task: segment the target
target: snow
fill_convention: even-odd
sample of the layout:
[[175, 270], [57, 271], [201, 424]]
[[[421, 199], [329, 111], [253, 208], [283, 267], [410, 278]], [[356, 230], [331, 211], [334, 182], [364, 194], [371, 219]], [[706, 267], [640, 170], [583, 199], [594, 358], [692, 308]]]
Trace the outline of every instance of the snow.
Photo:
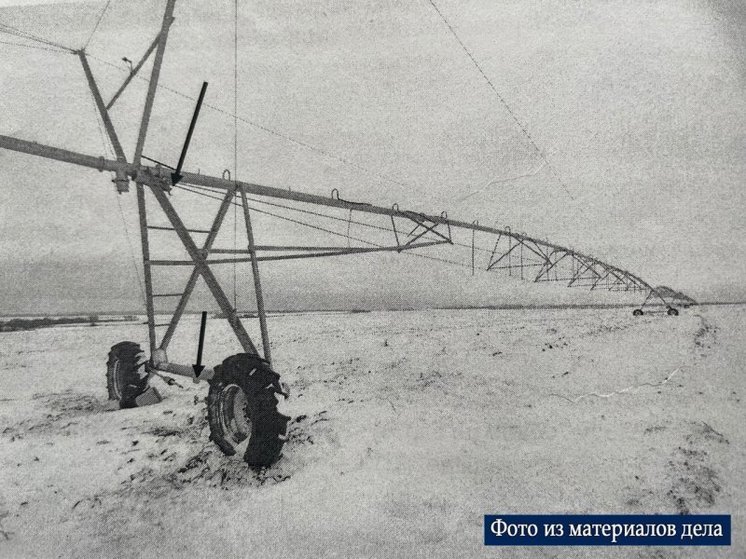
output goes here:
[[[222, 456], [208, 438], [204, 400], [206, 386], [178, 377], [181, 388], [153, 381], [166, 400], [148, 408], [119, 410], [106, 400], [104, 372], [107, 348], [121, 340], [145, 342], [146, 328], [135, 324], [57, 328], [0, 334], [0, 557], [153, 557], [213, 556], [232, 557], [731, 557], [744, 553], [746, 432], [744, 426], [746, 308], [740, 305], [687, 308], [676, 318], [657, 313], [633, 318], [630, 309], [460, 310], [284, 315], [270, 319], [276, 369], [290, 386], [292, 396], [282, 407], [293, 419], [283, 457], [274, 467], [255, 474], [239, 460]], [[488, 549], [482, 545], [484, 513], [732, 513], [734, 541], [731, 548], [544, 548]], [[239, 350], [224, 320], [208, 320], [204, 362], [214, 364]], [[195, 354], [199, 317], [187, 317], [168, 354], [174, 362], [191, 363]], [[258, 326], [246, 320], [253, 336]]]

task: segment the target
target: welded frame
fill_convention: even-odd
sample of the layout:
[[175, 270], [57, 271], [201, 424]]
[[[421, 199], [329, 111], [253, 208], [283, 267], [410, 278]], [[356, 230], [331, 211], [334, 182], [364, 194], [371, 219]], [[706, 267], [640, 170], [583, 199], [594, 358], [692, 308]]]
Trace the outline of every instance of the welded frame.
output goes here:
[[[130, 179], [135, 180], [143, 266], [145, 297], [151, 364], [155, 369], [195, 377], [190, 367], [169, 362], [166, 352], [199, 278], [202, 277], [245, 352], [259, 355], [257, 348], [211, 269], [212, 265], [247, 262], [251, 264], [264, 359], [271, 363], [271, 349], [258, 262], [347, 255], [387, 251], [403, 251], [451, 242], [449, 228], [447, 237], [436, 229], [440, 224], [417, 212], [398, 212], [399, 216], [416, 223], [404, 242], [400, 241], [393, 215], [391, 216], [396, 245], [383, 247], [336, 247], [256, 246], [245, 184], [237, 182], [226, 188], [219, 208], [209, 230], [187, 229], [166, 194], [172, 188], [164, 181], [152, 182], [138, 178], [138, 174], [117, 169], [115, 183], [120, 194], [128, 191]], [[109, 114], [110, 109], [154, 51], [155, 56], [142, 116], [132, 166], [137, 170], [142, 159], [152, 160], [144, 156], [143, 152], [170, 27], [174, 20], [173, 15], [175, 0], [168, 0], [164, 14], [161, 29], [142, 57], [108, 103], [104, 102], [84, 50], [74, 51], [80, 60], [95, 104], [119, 163], [129, 163]], [[248, 244], [246, 249], [212, 249], [231, 204], [240, 197]], [[190, 260], [160, 260], [151, 258], [149, 230], [170, 230], [175, 232], [190, 256]], [[152, 270], [154, 266], [192, 266], [192, 271], [182, 293], [154, 293]], [[172, 227], [149, 225], [145, 188], [150, 190]], [[178, 301], [168, 324], [156, 324], [154, 299], [178, 297]], [[207, 259], [212, 253], [248, 254], [248, 258]], [[293, 254], [259, 256], [258, 251], [292, 251]], [[192, 234], [208, 233], [199, 249]], [[440, 240], [416, 242], [428, 233], [434, 234]], [[209, 368], [200, 375], [199, 380], [211, 379], [212, 372]], [[159, 342], [157, 328], [164, 326], [168, 327]]]
[[[203, 279], [245, 352], [259, 355], [256, 345], [247, 332], [212, 270], [213, 265], [247, 262], [251, 263], [264, 358], [271, 362], [271, 350], [258, 262], [410, 250], [452, 243], [451, 227], [471, 230], [472, 274], [476, 268], [476, 232], [494, 235], [496, 240], [485, 269], [489, 271], [507, 270], [510, 276], [516, 269], [524, 279], [526, 270], [538, 268], [533, 282], [566, 281], [568, 287], [604, 288], [613, 291], [648, 291], [642, 307], [653, 297], [670, 306], [660, 292], [635, 274], [571, 249], [504, 229], [449, 219], [445, 212], [435, 215], [400, 209], [396, 203], [390, 208], [341, 199], [336, 188], [329, 198], [311, 194], [182, 171], [181, 184], [202, 187], [223, 192], [220, 205], [210, 228], [206, 230], [187, 229], [168, 197], [171, 188], [171, 169], [161, 165], [143, 165], [142, 160], [154, 161], [143, 154], [176, 0], [167, 0], [160, 30], [143, 55], [108, 103], [104, 102], [84, 49], [71, 50], [79, 59], [97, 109], [115, 154], [116, 160], [93, 156], [0, 135], [1, 148], [114, 173], [114, 182], [119, 193], [129, 192], [130, 181], [135, 183], [142, 254], [151, 368], [196, 378], [192, 366], [169, 363], [166, 352], [199, 278]], [[247, 194], [390, 217], [395, 244], [375, 247], [281, 246], [255, 244]], [[108, 112], [152, 55], [154, 59], [133, 157], [128, 160]], [[241, 205], [248, 242], [247, 249], [214, 249], [213, 245], [231, 204]], [[152, 258], [149, 230], [174, 230], [189, 255], [190, 260], [161, 260]], [[153, 289], [153, 266], [189, 266], [193, 269], [182, 293], [156, 293]], [[155, 323], [155, 298], [179, 297], [169, 323], [161, 325]], [[149, 225], [146, 190], [150, 191], [172, 227]], [[405, 236], [397, 227], [397, 220], [405, 220], [414, 226]], [[570, 276], [558, 274], [558, 266], [569, 258]], [[198, 380], [209, 380], [215, 373], [207, 367]], [[192, 234], [208, 234], [199, 247]], [[159, 342], [156, 329], [164, 326], [168, 327]], [[232, 254], [232, 258], [210, 258], [210, 254]], [[503, 240], [507, 241], [507, 248], [498, 250]], [[260, 256], [259, 252], [284, 252]]]
[[[135, 180], [145, 289], [145, 301], [152, 368], [195, 377], [192, 367], [168, 362], [166, 351], [198, 280], [202, 277], [245, 352], [259, 355], [256, 346], [243, 325], [207, 261], [207, 255], [216, 238], [230, 206], [240, 191], [244, 208], [243, 215], [247, 233], [249, 258], [251, 262], [261, 331], [264, 359], [271, 363], [271, 353], [263, 297], [249, 209], [244, 190], [235, 185], [226, 191], [220, 206], [209, 230], [193, 230], [186, 227], [166, 194], [171, 189], [165, 181], [156, 184], [138, 179], [138, 173], [128, 173], [118, 168], [115, 181], [119, 193], [128, 192], [130, 180]], [[76, 51], [105, 130], [115, 152], [118, 162], [128, 164], [127, 158], [108, 112], [152, 54], [155, 54], [132, 162], [132, 166], [137, 170], [142, 158], [170, 27], [174, 20], [173, 14], [176, 0], [167, 0], [160, 31], [137, 64], [109, 101], [105, 104], [83, 48]], [[160, 262], [151, 260], [149, 230], [169, 228], [149, 226], [145, 187], [150, 190], [190, 257], [189, 263], [193, 269], [182, 293], [155, 293], [153, 289], [152, 267]], [[177, 305], [168, 324], [162, 325], [156, 324], [154, 298], [179, 297]], [[207, 232], [207, 236], [200, 249], [191, 234]], [[168, 326], [159, 343], [156, 328]], [[208, 368], [199, 378], [203, 380], [211, 378], [213, 372]]]

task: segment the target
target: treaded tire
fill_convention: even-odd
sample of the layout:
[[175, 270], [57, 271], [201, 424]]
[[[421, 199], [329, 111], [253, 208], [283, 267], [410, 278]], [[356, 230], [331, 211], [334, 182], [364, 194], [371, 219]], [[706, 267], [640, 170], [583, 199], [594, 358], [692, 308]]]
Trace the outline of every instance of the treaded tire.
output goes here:
[[642, 316], [644, 313], [642, 309], [634, 309], [632, 314], [634, 315], [632, 316]]
[[243, 353], [229, 357], [215, 368], [215, 375], [209, 381], [209, 389], [207, 401], [207, 413], [211, 440], [228, 456], [236, 455], [238, 445], [249, 439], [243, 458], [248, 465], [254, 468], [268, 467], [279, 459], [286, 439], [287, 424], [290, 418], [277, 411], [276, 393], [282, 393], [278, 374], [271, 370], [267, 362], [255, 355]]
[[118, 400], [122, 409], [137, 407], [136, 398], [145, 392], [148, 388], [148, 374], [141, 376], [138, 371], [138, 357], [143, 351], [140, 345], [129, 341], [125, 341], [112, 346], [108, 356], [106, 374], [108, 395], [110, 400]]

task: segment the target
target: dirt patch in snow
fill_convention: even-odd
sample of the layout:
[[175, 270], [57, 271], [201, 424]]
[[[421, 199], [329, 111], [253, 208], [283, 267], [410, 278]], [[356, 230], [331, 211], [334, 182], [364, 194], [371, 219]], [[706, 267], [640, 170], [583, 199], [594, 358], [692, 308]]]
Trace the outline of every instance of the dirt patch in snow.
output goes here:
[[671, 436], [665, 433], [675, 433], [679, 443], [669, 451], [668, 457], [660, 469], [658, 475], [645, 476], [641, 473], [634, 475], [635, 482], [626, 489], [625, 505], [634, 511], [653, 510], [662, 505], [680, 514], [702, 513], [715, 507], [722, 492], [724, 483], [714, 457], [722, 455], [724, 448], [731, 443], [726, 437], [704, 421], [690, 421], [678, 424], [671, 421], [652, 425], [644, 429], [643, 436], [654, 442], [658, 440], [671, 440]]
[[700, 328], [695, 332], [694, 339], [694, 344], [699, 352], [700, 356], [706, 356], [709, 351], [717, 344], [717, 337], [718, 327], [709, 323], [705, 317], [701, 315], [697, 315], [700, 321]]
[[96, 414], [114, 411], [118, 409], [116, 403], [101, 400], [90, 394], [80, 393], [69, 389], [58, 393], [36, 394], [32, 397], [31, 406], [41, 406], [40, 414], [20, 421], [11, 426], [5, 427], [0, 434], [8, 438], [11, 443], [30, 435], [53, 432], [69, 436], [69, 429], [79, 423], [74, 419]]
[[[154, 450], [145, 455], [145, 465], [122, 483], [123, 487], [115, 492], [120, 496], [124, 493], [141, 492], [149, 494], [160, 493], [159, 488], [181, 489], [187, 486], [198, 486], [228, 489], [234, 486], [244, 487], [277, 484], [289, 479], [304, 467], [314, 455], [318, 457], [323, 451], [311, 452], [308, 447], [326, 447], [334, 438], [327, 411], [322, 411], [309, 416], [302, 415], [292, 419], [288, 427], [288, 439], [284, 447], [283, 457], [271, 467], [255, 470], [249, 469], [239, 456], [225, 456], [208, 438], [208, 428], [204, 414], [197, 416], [193, 424], [186, 430], [157, 427], [148, 432], [156, 437]], [[191, 450], [181, 459], [169, 448], [182, 448], [185, 444]]]
[[713, 507], [722, 488], [720, 477], [710, 458], [711, 453], [715, 447], [730, 444], [727, 438], [704, 422], [693, 422], [690, 426], [690, 433], [686, 435], [684, 444], [676, 448], [668, 464], [670, 488], [666, 494], [674, 501], [676, 507], [680, 514], [687, 514], [691, 512]]

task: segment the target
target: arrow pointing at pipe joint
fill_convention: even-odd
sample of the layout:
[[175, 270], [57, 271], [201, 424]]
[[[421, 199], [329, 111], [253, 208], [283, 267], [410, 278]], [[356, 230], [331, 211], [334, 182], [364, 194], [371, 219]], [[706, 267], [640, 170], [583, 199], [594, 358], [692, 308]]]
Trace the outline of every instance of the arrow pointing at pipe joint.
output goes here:
[[178, 164], [171, 176], [172, 185], [176, 185], [183, 177], [181, 172], [197, 119], [198, 117], [208, 84], [208, 82], [203, 82], [202, 86], [188, 131]]

